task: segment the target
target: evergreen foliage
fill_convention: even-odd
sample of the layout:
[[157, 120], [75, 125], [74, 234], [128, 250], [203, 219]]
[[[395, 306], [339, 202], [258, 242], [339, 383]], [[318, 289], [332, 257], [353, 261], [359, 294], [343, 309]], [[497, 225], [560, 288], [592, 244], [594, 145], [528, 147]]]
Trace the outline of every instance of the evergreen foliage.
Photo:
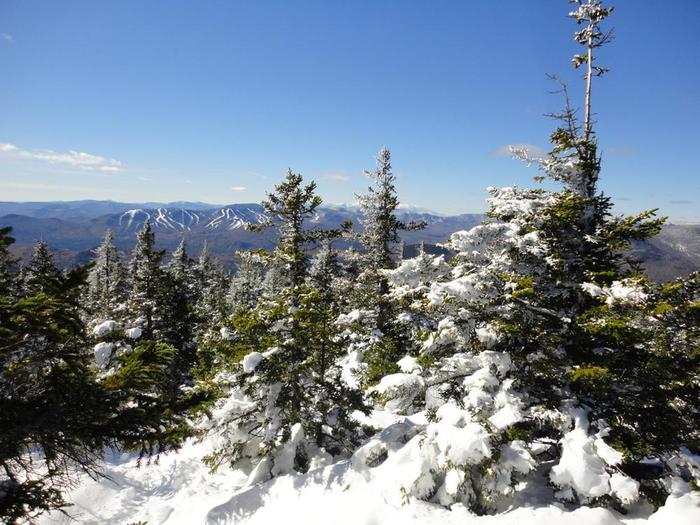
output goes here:
[[[198, 388], [182, 392], [173, 387], [173, 372], [179, 351], [163, 342], [145, 341], [115, 357], [113, 373], [97, 375], [98, 369], [91, 353], [82, 317], [88, 267], [79, 267], [65, 274], [58, 271], [46, 246], [40, 242], [26, 271], [21, 274], [7, 270], [6, 283], [0, 290], [0, 427], [4, 428], [0, 436], [0, 517], [9, 523], [32, 518], [44, 511], [68, 506], [62, 493], [73, 484], [79, 470], [93, 477], [100, 476], [100, 461], [106, 448], [117, 447], [139, 451], [142, 457], [149, 457], [179, 446], [185, 438], [194, 434], [189, 418], [209, 401], [208, 393]], [[5, 227], [0, 233], [0, 246], [6, 249], [13, 242]], [[104, 287], [105, 304], [114, 304], [109, 294], [116, 288]]]
[[372, 184], [364, 195], [357, 195], [363, 217], [362, 221], [363, 232], [358, 236], [363, 248], [363, 270], [358, 277], [358, 286], [355, 292], [355, 306], [366, 312], [362, 324], [357, 324], [356, 328], [364, 331], [365, 337], [364, 359], [365, 363], [365, 381], [369, 384], [374, 384], [385, 375], [398, 371], [397, 361], [409, 352], [410, 343], [406, 330], [396, 321], [402, 310], [395, 300], [390, 296], [388, 283], [383, 271], [394, 268], [402, 254], [397, 252], [400, 231], [416, 230], [425, 227], [425, 223], [404, 223], [397, 219], [396, 213], [399, 203], [395, 187], [395, 177], [392, 172], [390, 151], [382, 147], [377, 157], [377, 166], [373, 172], [365, 171], [365, 175], [372, 179]]
[[156, 324], [159, 319], [158, 304], [158, 296], [162, 289], [163, 280], [162, 278], [163, 272], [160, 265], [165, 252], [155, 250], [155, 235], [148, 221], [137, 235], [137, 242], [134, 248], [129, 266], [129, 274], [131, 286], [128, 309], [133, 322], [141, 324], [145, 339], [153, 339], [156, 328]]
[[103, 241], [95, 253], [94, 264], [88, 275], [87, 306], [93, 316], [103, 320], [114, 318], [125, 302], [127, 289], [126, 275], [121, 257], [113, 242], [113, 233], [108, 230]]
[[218, 430], [225, 429], [226, 445], [208, 459], [213, 468], [224, 462], [235, 463], [244, 458], [265, 457], [255, 471], [263, 478], [292, 470], [305, 471], [313, 454], [321, 453], [335, 455], [347, 452], [357, 440], [356, 422], [349, 416], [354, 409], [365, 409], [360, 392], [343, 382], [338, 362], [345, 348], [335, 320], [339, 312], [332, 283], [337, 272], [336, 255], [328, 244], [321, 250], [310, 270], [306, 248], [308, 244], [339, 236], [343, 229], [327, 231], [305, 229], [305, 225], [321, 202], [315, 191], [314, 182], [304, 186], [302, 177], [289, 171], [284, 182], [278, 185], [263, 204], [269, 220], [255, 230], [274, 226], [278, 233], [278, 245], [271, 257], [271, 264], [285, 270], [286, 284], [275, 296], [262, 296], [253, 310], [239, 308], [222, 330], [221, 338], [213, 343], [214, 351], [208, 354], [208, 360], [221, 370], [227, 367], [235, 374], [231, 384], [238, 384], [246, 396], [246, 403], [228, 415]]
[[195, 292], [195, 314], [199, 333], [209, 325], [215, 325], [221, 322], [229, 312], [229, 306], [227, 302], [226, 292], [230, 285], [227, 275], [219, 265], [210, 255], [206, 241], [193, 268], [193, 284]]
[[365, 194], [356, 196], [364, 217], [362, 221], [363, 231], [359, 236], [364, 249], [366, 261], [373, 270], [388, 269], [395, 267], [397, 258], [396, 247], [399, 242], [399, 231], [405, 231], [421, 229], [425, 227], [425, 222], [417, 222], [404, 223], [397, 219], [396, 213], [399, 203], [395, 187], [395, 177], [392, 171], [390, 150], [382, 147], [376, 159], [377, 164], [374, 171], [365, 171], [365, 175], [373, 181]]
[[36, 243], [32, 257], [28, 265], [23, 270], [23, 288], [27, 293], [36, 292], [53, 293], [57, 292], [57, 287], [59, 280], [60, 272], [56, 266], [47, 244], [43, 240]]

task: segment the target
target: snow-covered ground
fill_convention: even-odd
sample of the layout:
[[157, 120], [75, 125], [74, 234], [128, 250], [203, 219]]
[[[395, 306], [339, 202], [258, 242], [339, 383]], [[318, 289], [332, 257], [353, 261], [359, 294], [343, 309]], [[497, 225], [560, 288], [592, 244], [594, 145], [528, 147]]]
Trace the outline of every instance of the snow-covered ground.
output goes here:
[[71, 523], [96, 524], [125, 524], [145, 522], [149, 525], [172, 524], [328, 524], [377, 525], [384, 524], [471, 525], [525, 525], [544, 524], [589, 525], [648, 524], [697, 525], [700, 521], [700, 492], [690, 492], [688, 485], [678, 479], [673, 481], [673, 490], [664, 507], [651, 515], [652, 509], [646, 504], [637, 505], [625, 516], [603, 508], [583, 507], [573, 510], [554, 500], [552, 489], [546, 486], [546, 474], [540, 471], [533, 472], [508, 508], [493, 516], [476, 516], [460, 504], [447, 508], [406, 497], [401, 489], [401, 481], [419, 467], [417, 450], [426, 421], [422, 415], [403, 417], [376, 410], [370, 419], [374, 426], [383, 428], [349, 459], [313, 469], [304, 474], [284, 475], [263, 483], [249, 485], [249, 474], [222, 466], [216, 474], [211, 474], [201, 460], [216, 445], [214, 437], [188, 442], [181, 451], [162, 456], [156, 464], [137, 466], [136, 458], [127, 455], [108, 457], [105, 464], [106, 479], [95, 481], [86, 477], [68, 496], [74, 505], [68, 509], [69, 517], [56, 512], [42, 516], [41, 524]]

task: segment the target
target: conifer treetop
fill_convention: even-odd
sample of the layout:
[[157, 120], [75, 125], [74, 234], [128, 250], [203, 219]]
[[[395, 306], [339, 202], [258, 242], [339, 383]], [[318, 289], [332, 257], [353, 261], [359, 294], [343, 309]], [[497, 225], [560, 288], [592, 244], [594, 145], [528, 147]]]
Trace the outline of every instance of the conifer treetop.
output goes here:
[[373, 181], [365, 194], [356, 194], [357, 199], [364, 217], [361, 221], [365, 231], [360, 235], [360, 239], [365, 248], [368, 260], [374, 269], [386, 269], [395, 267], [393, 245], [399, 242], [399, 231], [417, 230], [425, 227], [425, 223], [418, 222], [403, 223], [396, 217], [396, 211], [400, 203], [396, 192], [395, 183], [396, 178], [392, 170], [390, 150], [383, 146], [376, 158], [376, 168], [372, 171], [365, 170], [365, 175]]

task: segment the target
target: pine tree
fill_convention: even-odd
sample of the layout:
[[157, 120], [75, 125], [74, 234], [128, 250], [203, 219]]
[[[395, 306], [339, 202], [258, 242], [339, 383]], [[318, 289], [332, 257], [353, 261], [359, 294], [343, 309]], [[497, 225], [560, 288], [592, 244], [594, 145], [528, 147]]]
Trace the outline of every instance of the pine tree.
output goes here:
[[187, 253], [184, 238], [172, 253], [171, 260], [162, 273], [162, 284], [159, 288], [157, 299], [159, 317], [158, 328], [158, 336], [161, 341], [166, 342], [177, 350], [177, 367], [182, 380], [187, 381], [192, 378], [190, 371], [195, 361], [195, 337], [196, 323], [195, 310], [196, 296], [192, 262]]
[[160, 265], [165, 252], [155, 250], [155, 235], [148, 221], [137, 235], [137, 242], [134, 248], [129, 266], [129, 274], [131, 286], [129, 308], [132, 320], [141, 324], [143, 329], [143, 334], [146, 339], [153, 339], [159, 314], [157, 310], [158, 304], [158, 297], [163, 285], [162, 272]]
[[229, 311], [226, 298], [226, 293], [229, 286], [228, 277], [219, 264], [210, 256], [207, 243], [205, 242], [193, 270], [196, 289], [195, 312], [200, 332], [213, 325], [220, 323], [227, 315]]
[[126, 280], [126, 275], [120, 254], [114, 245], [112, 231], [108, 230], [101, 245], [97, 249], [94, 264], [88, 275], [88, 283], [87, 302], [88, 308], [93, 316], [101, 320], [110, 319], [122, 308], [126, 300], [127, 285]]
[[11, 231], [11, 227], [2, 227], [0, 230], [0, 293], [5, 293], [9, 291], [13, 283], [13, 271], [17, 263], [17, 259], [10, 254], [9, 246], [14, 243], [14, 239], [9, 235]]
[[[116, 357], [118, 365], [113, 373], [97, 377], [81, 314], [88, 268], [79, 267], [64, 274], [57, 271], [45, 245], [39, 245], [27, 271], [21, 275], [10, 269], [5, 275], [8, 285], [0, 288], [0, 429], [0, 518], [7, 523], [24, 523], [46, 510], [63, 508], [68, 505], [63, 496], [64, 490], [73, 485], [77, 472], [84, 472], [94, 477], [100, 475], [100, 462], [107, 447], [119, 447], [140, 452], [142, 456], [150, 456], [179, 446], [184, 439], [195, 434], [188, 420], [208, 401], [207, 392], [193, 389], [172, 399], [171, 372], [177, 350], [163, 343], [146, 342]], [[7, 249], [13, 241], [7, 228], [0, 230], [0, 248]]]
[[397, 218], [396, 213], [399, 203], [395, 187], [395, 177], [392, 172], [390, 151], [386, 148], [382, 148], [376, 159], [377, 165], [374, 171], [365, 171], [365, 175], [373, 181], [373, 185], [369, 187], [366, 194], [356, 196], [359, 202], [361, 211], [364, 217], [361, 222], [364, 229], [360, 237], [369, 267], [376, 270], [394, 268], [396, 264], [396, 245], [400, 242], [399, 231], [407, 231], [425, 228], [425, 223], [403, 223]]
[[25, 290], [29, 292], [41, 292], [50, 293], [56, 291], [57, 282], [60, 277], [60, 272], [54, 262], [53, 257], [49, 251], [48, 246], [45, 242], [41, 241], [36, 243], [32, 257], [29, 263], [23, 270], [23, 285]]
[[250, 403], [238, 407], [217, 431], [225, 433], [226, 445], [208, 459], [213, 468], [225, 461], [235, 463], [242, 458], [265, 457], [251, 476], [260, 479], [294, 470], [307, 470], [312, 454], [340, 454], [346, 452], [356, 440], [355, 424], [348, 415], [355, 409], [364, 407], [359, 391], [346, 385], [339, 374], [338, 357], [345, 350], [335, 320], [339, 312], [329, 285], [332, 278], [335, 254], [322, 249], [313, 273], [309, 274], [308, 245], [341, 235], [344, 229], [325, 231], [304, 228], [322, 201], [315, 193], [315, 183], [304, 186], [302, 177], [289, 171], [284, 182], [278, 185], [263, 204], [268, 219], [264, 224], [253, 226], [254, 231], [274, 226], [278, 233], [278, 245], [271, 257], [273, 263], [287, 271], [287, 284], [274, 296], [262, 296], [254, 310], [240, 309], [226, 326], [227, 336], [216, 342], [213, 362], [236, 373], [236, 382]]
[[231, 281], [227, 297], [227, 302], [232, 312], [235, 313], [240, 310], [249, 310], [255, 307], [259, 298], [263, 291], [266, 272], [264, 256], [255, 252], [238, 252], [237, 254], [240, 261], [236, 271]]
[[382, 148], [377, 157], [377, 165], [374, 171], [365, 173], [373, 182], [364, 195], [356, 195], [363, 215], [362, 224], [364, 231], [358, 236], [364, 250], [364, 260], [363, 270], [358, 278], [358, 284], [356, 306], [370, 312], [371, 319], [365, 319], [363, 330], [366, 335], [367, 343], [364, 356], [367, 367], [364, 379], [371, 384], [379, 380], [383, 376], [398, 370], [397, 361], [409, 352], [407, 333], [395, 322], [401, 311], [399, 305], [390, 297], [388, 283], [383, 271], [393, 269], [402, 254], [397, 253], [397, 248], [400, 244], [399, 232], [405, 230], [416, 230], [425, 227], [425, 223], [403, 223], [397, 218], [396, 213], [399, 203], [395, 187], [395, 177], [392, 172], [389, 149]]

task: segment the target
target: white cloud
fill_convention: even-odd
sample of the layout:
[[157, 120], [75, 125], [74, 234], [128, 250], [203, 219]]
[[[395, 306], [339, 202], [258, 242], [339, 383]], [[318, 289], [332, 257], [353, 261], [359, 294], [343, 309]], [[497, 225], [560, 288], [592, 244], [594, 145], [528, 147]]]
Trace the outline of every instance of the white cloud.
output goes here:
[[350, 176], [340, 173], [326, 173], [328, 174], [324, 174], [319, 178], [326, 180], [327, 180], [338, 182], [346, 182], [350, 181]]
[[0, 143], [0, 153], [9, 154], [21, 158], [42, 161], [54, 164], [66, 164], [81, 169], [91, 171], [114, 172], [120, 171], [122, 167], [122, 163], [117, 160], [74, 150], [70, 150], [66, 153], [60, 153], [49, 150], [26, 150], [9, 143]]
[[232, 186], [230, 189], [235, 192], [241, 192], [246, 190], [246, 187], [242, 186]]
[[14, 41], [14, 37], [10, 34], [6, 33], [2, 32], [4, 33], [0, 33], [0, 36], [6, 41], [10, 43], [13, 43]]
[[535, 158], [541, 157], [545, 155], [546, 151], [542, 148], [538, 146], [526, 143], [519, 143], [515, 144], [509, 144], [500, 146], [492, 152], [493, 155], [499, 157], [504, 157], [513, 158], [512, 148], [526, 151], [530, 157]]

